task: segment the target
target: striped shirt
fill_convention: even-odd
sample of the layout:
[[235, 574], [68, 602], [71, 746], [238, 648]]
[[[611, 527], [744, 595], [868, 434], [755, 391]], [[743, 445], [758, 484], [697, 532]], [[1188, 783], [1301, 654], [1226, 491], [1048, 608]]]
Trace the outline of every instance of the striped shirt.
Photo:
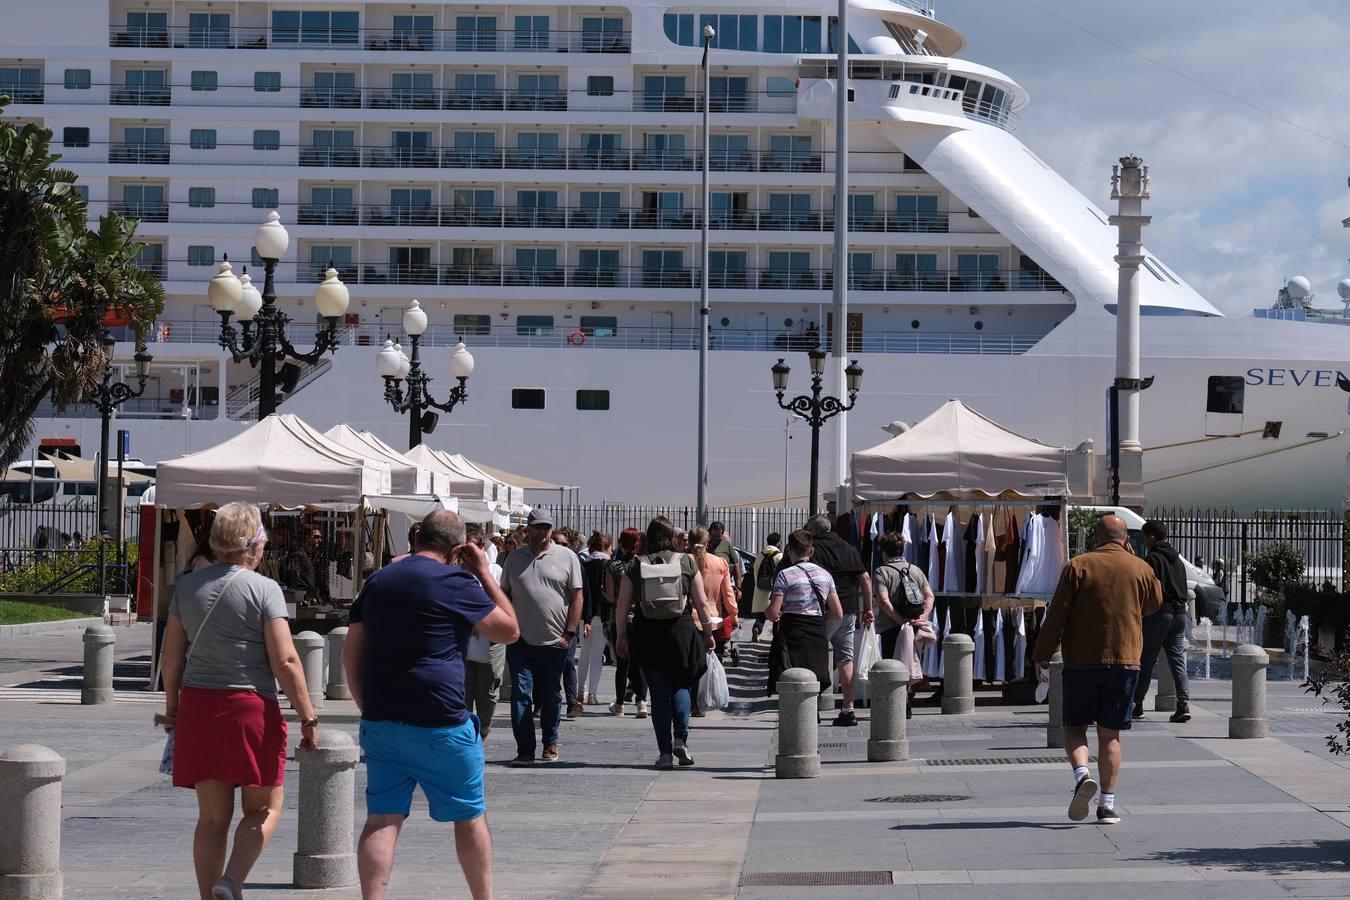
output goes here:
[[814, 563], [804, 561], [784, 568], [776, 575], [772, 594], [783, 596], [781, 613], [814, 616], [823, 616], [824, 606], [830, 594], [836, 590], [833, 579], [827, 571]]

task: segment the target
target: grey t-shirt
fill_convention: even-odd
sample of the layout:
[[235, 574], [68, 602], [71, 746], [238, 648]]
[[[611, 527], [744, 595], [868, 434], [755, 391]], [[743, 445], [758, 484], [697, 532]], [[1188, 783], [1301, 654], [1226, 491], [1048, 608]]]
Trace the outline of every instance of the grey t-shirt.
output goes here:
[[[874, 588], [874, 596], [885, 592], [893, 607], [899, 612], [907, 600], [902, 580], [901, 571], [907, 569], [910, 577], [917, 583], [920, 593], [930, 585], [923, 571], [916, 566], [906, 562], [903, 558], [891, 560], [877, 568], [873, 576]], [[878, 632], [888, 631], [899, 626], [897, 622], [882, 610], [880, 604], [876, 601], [875, 608], [876, 628]]]
[[507, 557], [503, 566], [502, 585], [508, 592], [516, 615], [522, 640], [533, 646], [555, 645], [561, 642], [567, 627], [568, 610], [574, 590], [580, 590], [583, 586], [581, 562], [577, 554], [565, 547], [552, 543], [538, 557], [527, 547], [518, 548]]
[[[264, 626], [269, 619], [287, 617], [287, 609], [280, 587], [272, 580], [255, 572], [223, 564], [216, 564], [183, 576], [177, 582], [169, 613], [180, 616], [189, 641], [196, 635], [213, 602], [220, 603], [202, 629], [183, 678], [183, 686], [216, 689], [252, 690], [265, 697], [276, 699], [277, 687], [266, 649]], [[236, 569], [237, 573], [222, 593], [223, 582]]]

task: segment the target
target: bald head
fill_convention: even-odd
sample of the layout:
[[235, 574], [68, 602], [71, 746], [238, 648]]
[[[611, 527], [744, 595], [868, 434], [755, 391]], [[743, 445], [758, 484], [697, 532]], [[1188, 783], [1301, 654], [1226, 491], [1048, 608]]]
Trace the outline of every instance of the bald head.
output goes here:
[[1128, 527], [1122, 518], [1111, 513], [1097, 519], [1095, 527], [1095, 539], [1098, 546], [1110, 543], [1122, 544], [1128, 540]]
[[464, 523], [455, 512], [442, 509], [433, 512], [423, 519], [417, 538], [417, 550], [431, 551], [448, 557], [452, 550], [465, 542], [466, 534]]

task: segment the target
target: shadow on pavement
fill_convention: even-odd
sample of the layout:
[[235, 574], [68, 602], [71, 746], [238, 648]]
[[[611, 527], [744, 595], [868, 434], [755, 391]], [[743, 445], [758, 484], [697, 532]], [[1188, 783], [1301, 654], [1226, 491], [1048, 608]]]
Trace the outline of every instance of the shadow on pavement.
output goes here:
[[1023, 829], [1056, 830], [1070, 830], [1081, 826], [1073, 824], [1052, 824], [1023, 821], [994, 821], [944, 822], [892, 825], [890, 830], [902, 831], [955, 830]]
[[1350, 840], [1317, 840], [1299, 843], [1292, 842], [1262, 847], [1230, 848], [1190, 848], [1158, 851], [1148, 855], [1148, 859], [1199, 866], [1216, 867], [1236, 871], [1276, 875], [1292, 871], [1303, 872], [1338, 872], [1350, 875]]

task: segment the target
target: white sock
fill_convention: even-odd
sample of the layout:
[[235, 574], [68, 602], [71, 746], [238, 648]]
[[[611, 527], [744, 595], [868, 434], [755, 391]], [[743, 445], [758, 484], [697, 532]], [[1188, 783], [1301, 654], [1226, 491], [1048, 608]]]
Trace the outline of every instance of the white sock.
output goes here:
[[1099, 806], [1109, 809], [1114, 809], [1115, 792], [1101, 792], [1099, 800]]
[[1090, 774], [1087, 766], [1075, 766], [1073, 772], [1075, 787], [1082, 779]]

